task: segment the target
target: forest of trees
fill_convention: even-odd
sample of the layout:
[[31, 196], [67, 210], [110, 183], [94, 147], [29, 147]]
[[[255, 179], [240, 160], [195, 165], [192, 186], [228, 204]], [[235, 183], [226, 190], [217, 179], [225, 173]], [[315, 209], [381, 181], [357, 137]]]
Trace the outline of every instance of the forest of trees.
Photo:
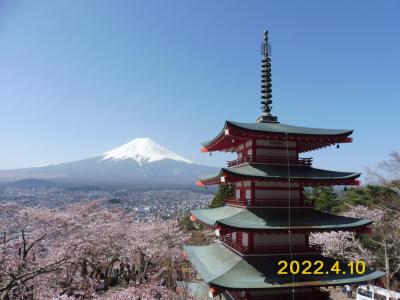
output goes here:
[[399, 290], [400, 286], [400, 164], [400, 155], [396, 152], [392, 152], [389, 160], [380, 163], [376, 170], [368, 170], [368, 180], [370, 184], [362, 187], [345, 189], [337, 193], [330, 187], [315, 188], [307, 191], [306, 197], [313, 200], [316, 208], [324, 211], [348, 216], [373, 220], [372, 231], [367, 234], [360, 234], [345, 232], [319, 233], [312, 234], [312, 242], [323, 245], [324, 253], [330, 256], [342, 259], [363, 259], [372, 267], [383, 270], [386, 274], [382, 284], [388, 288]]

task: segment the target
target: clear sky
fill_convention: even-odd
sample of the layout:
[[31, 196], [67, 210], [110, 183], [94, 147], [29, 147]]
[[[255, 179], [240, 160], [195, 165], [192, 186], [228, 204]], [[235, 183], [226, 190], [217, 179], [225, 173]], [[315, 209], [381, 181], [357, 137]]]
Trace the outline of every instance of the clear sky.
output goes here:
[[30, 1], [0, 0], [0, 169], [33, 166], [74, 160], [93, 156], [125, 143], [137, 137], [150, 137], [162, 145], [195, 162], [220, 166], [228, 157], [220, 155], [210, 157], [199, 152], [200, 142], [214, 137], [221, 129], [226, 119], [251, 123], [260, 115], [260, 46], [265, 28], [269, 30], [272, 47], [273, 111], [283, 123], [314, 127], [355, 129], [354, 143], [309, 154], [316, 158], [316, 166], [353, 171], [361, 171], [388, 157], [389, 151], [400, 150], [399, 128], [400, 101], [400, 1], [220, 1], [208, 0], [154, 1], [46, 0]]

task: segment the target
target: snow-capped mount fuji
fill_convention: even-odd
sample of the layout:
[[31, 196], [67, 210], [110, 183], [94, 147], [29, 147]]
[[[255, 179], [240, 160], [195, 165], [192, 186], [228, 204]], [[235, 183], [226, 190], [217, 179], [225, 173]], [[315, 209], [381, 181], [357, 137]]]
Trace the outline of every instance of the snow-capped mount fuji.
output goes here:
[[158, 144], [149, 138], [136, 138], [130, 142], [112, 150], [108, 151], [103, 154], [104, 155], [103, 160], [119, 160], [132, 159], [136, 161], [140, 164], [168, 159], [188, 163], [193, 163], [162, 146]]
[[149, 138], [137, 138], [126, 144], [93, 157], [81, 160], [39, 167], [0, 171], [0, 181], [13, 181], [30, 178], [51, 180], [53, 182], [66, 185], [127, 185], [164, 186], [172, 185], [177, 186], [189, 185], [194, 186], [196, 179], [201, 175], [206, 175], [212, 173], [216, 173], [219, 169], [212, 167], [197, 164], [177, 154], [158, 144]]

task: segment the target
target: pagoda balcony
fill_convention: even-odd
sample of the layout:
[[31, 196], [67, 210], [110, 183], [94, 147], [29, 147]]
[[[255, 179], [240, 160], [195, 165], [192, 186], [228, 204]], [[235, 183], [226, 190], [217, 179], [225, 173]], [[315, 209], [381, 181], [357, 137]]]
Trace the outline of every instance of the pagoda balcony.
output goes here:
[[[256, 199], [257, 203], [247, 205], [247, 202], [251, 202], [248, 200], [240, 198], [231, 197], [227, 197], [226, 199], [225, 197], [225, 204], [238, 206], [245, 207], [288, 207], [289, 202], [288, 199]], [[313, 207], [314, 205], [313, 201], [309, 200], [303, 200], [303, 203], [298, 203], [294, 204], [294, 201], [300, 201], [297, 199], [293, 199], [291, 203], [291, 206], [296, 207]]]
[[228, 168], [229, 167], [231, 167], [246, 163], [255, 163], [276, 164], [283, 164], [288, 165], [288, 161], [290, 165], [294, 165], [311, 166], [312, 164], [312, 158], [289, 158], [289, 161], [287, 157], [281, 157], [259, 156], [255, 157], [252, 155], [246, 155], [242, 157], [231, 161], [227, 161]]
[[308, 246], [304, 245], [292, 245], [292, 248], [288, 245], [282, 246], [254, 246], [251, 251], [248, 246], [244, 246], [235, 241], [233, 241], [229, 235], [221, 237], [221, 241], [228, 246], [239, 252], [243, 254], [285, 254], [289, 253], [298, 254], [302, 253], [313, 254], [317, 253], [318, 254], [322, 253], [322, 246], [315, 244], [309, 244]]
[[238, 206], [244, 206], [242, 207], [246, 206], [246, 201], [248, 200], [244, 199], [231, 197], [227, 197], [226, 199], [225, 197], [225, 204], [237, 205]]

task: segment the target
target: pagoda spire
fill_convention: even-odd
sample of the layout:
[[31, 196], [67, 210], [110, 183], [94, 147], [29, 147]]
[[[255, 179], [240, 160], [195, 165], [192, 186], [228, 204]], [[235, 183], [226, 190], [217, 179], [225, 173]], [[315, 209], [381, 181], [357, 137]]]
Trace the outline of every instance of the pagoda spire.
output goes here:
[[270, 49], [268, 41], [268, 31], [264, 31], [264, 41], [262, 45], [262, 57], [263, 55], [262, 64], [261, 93], [262, 93], [261, 98], [261, 102], [262, 106], [261, 108], [262, 112], [261, 116], [257, 120], [257, 122], [277, 122], [277, 116], [272, 116], [271, 112], [272, 108], [272, 87], [271, 68]]

